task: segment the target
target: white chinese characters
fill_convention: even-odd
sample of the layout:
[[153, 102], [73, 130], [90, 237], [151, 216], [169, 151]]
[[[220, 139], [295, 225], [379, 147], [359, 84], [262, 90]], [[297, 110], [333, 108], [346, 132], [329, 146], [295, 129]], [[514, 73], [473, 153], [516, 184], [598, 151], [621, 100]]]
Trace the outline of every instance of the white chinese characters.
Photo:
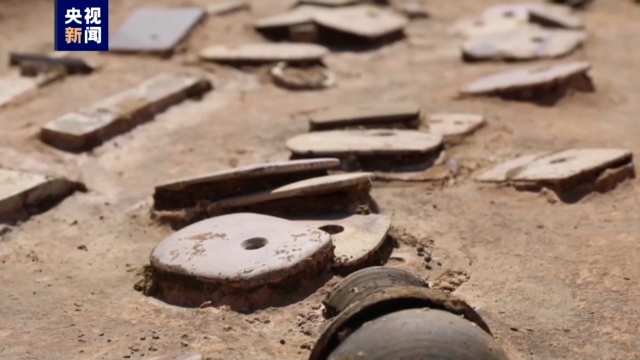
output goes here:
[[[73, 7], [66, 10], [65, 17], [65, 25], [67, 25], [65, 31], [66, 43], [82, 43], [87, 44], [93, 42], [101, 45], [102, 40], [101, 31], [101, 8], [97, 7], [88, 7], [84, 9], [84, 24], [83, 23], [83, 17], [81, 9]], [[74, 25], [80, 25], [75, 28]]]

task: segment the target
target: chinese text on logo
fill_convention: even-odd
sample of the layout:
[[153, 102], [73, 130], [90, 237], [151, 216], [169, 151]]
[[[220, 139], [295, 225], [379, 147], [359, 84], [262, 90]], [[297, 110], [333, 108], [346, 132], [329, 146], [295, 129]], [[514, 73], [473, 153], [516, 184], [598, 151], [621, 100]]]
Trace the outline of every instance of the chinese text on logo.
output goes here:
[[55, 0], [55, 47], [57, 51], [107, 51], [109, 47], [108, 35], [108, 0]]

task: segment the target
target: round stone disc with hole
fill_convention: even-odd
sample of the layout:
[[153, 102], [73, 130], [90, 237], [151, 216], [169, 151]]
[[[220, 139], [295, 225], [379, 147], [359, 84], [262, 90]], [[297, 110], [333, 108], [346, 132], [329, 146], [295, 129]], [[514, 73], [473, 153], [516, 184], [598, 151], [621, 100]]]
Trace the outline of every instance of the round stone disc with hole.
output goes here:
[[200, 52], [200, 56], [203, 60], [216, 61], [260, 62], [300, 61], [319, 61], [329, 52], [326, 47], [314, 44], [294, 43], [256, 43], [252, 44], [216, 45], [204, 49]]
[[286, 143], [287, 148], [294, 154], [299, 155], [328, 156], [355, 155], [397, 155], [428, 153], [438, 150], [442, 144], [442, 136], [411, 130], [358, 130], [313, 132], [299, 135], [289, 139]]
[[529, 27], [524, 27], [511, 31], [486, 35], [473, 38], [464, 43], [462, 49], [464, 59], [471, 60], [527, 60], [541, 58], [552, 58], [567, 55], [582, 45], [586, 39], [586, 33], [579, 31], [555, 30], [554, 31]]
[[288, 198], [310, 196], [339, 191], [344, 189], [357, 187], [371, 183], [374, 175], [371, 173], [349, 173], [347, 174], [340, 174], [318, 177], [300, 181], [280, 187], [270, 191], [217, 201], [210, 205], [212, 209], [221, 208], [227, 208], [251, 205], [268, 201]]
[[547, 181], [552, 182], [566, 180], [576, 176], [589, 174], [597, 172], [620, 163], [630, 162], [632, 158], [631, 151], [623, 149], [572, 149], [547, 155], [536, 159], [527, 165], [520, 171], [512, 177], [512, 180], [520, 182], [539, 181]]
[[349, 267], [356, 266], [371, 258], [380, 249], [386, 238], [392, 222], [388, 216], [376, 214], [364, 215], [355, 214], [346, 216], [330, 216], [308, 219], [297, 219], [296, 222], [309, 226], [314, 227], [331, 234], [335, 248], [334, 251], [336, 261], [333, 267]]
[[321, 230], [279, 218], [251, 213], [238, 213], [207, 219], [184, 228], [170, 236], [157, 245], [151, 255], [151, 265], [160, 272], [190, 276], [207, 283], [237, 285], [243, 287], [250, 287], [277, 283], [308, 268], [328, 268], [331, 264], [333, 252], [331, 236]]
[[532, 87], [551, 83], [555, 81], [566, 79], [579, 74], [585, 74], [591, 67], [590, 63], [581, 61], [582, 62], [571, 62], [562, 64], [546, 66], [529, 67], [506, 71], [481, 78], [469, 84], [461, 90], [461, 94], [468, 95], [474, 95], [489, 94], [498, 91], [513, 89]]
[[418, 104], [406, 103], [373, 103], [369, 104], [362, 104], [354, 106], [331, 108], [310, 114], [309, 121], [311, 129], [335, 129], [356, 126], [371, 126], [398, 123], [408, 123], [419, 118], [421, 109]]
[[233, 180], [249, 178], [258, 178], [266, 175], [289, 174], [298, 172], [318, 170], [326, 170], [338, 167], [340, 164], [340, 160], [333, 158], [320, 158], [318, 159], [308, 159], [284, 161], [256, 164], [223, 170], [201, 175], [179, 179], [156, 186], [156, 189], [179, 190], [194, 184]]
[[446, 141], [450, 139], [461, 137], [472, 133], [483, 125], [485, 121], [484, 116], [479, 114], [449, 113], [442, 113], [429, 115], [427, 124], [428, 124], [428, 133], [437, 134], [443, 136]]

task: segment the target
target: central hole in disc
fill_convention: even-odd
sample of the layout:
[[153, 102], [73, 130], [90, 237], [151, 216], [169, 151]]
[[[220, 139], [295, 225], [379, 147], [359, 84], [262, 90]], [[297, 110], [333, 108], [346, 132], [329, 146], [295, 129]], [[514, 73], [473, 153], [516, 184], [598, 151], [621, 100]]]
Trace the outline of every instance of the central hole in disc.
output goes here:
[[326, 225], [319, 227], [319, 229], [331, 235], [339, 234], [340, 233], [344, 231], [344, 227], [343, 227], [339, 225]]
[[252, 238], [245, 240], [241, 243], [241, 247], [246, 250], [252, 250], [259, 249], [267, 245], [268, 241], [266, 238], [258, 237], [254, 237], [256, 238]]

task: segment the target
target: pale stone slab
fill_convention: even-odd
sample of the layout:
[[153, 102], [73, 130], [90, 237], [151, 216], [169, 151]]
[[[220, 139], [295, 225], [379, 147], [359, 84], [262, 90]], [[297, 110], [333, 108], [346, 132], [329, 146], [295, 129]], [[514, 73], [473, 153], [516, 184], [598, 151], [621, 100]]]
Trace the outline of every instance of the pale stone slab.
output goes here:
[[354, 155], [384, 155], [422, 153], [428, 153], [439, 149], [442, 143], [442, 136], [411, 130], [379, 129], [381, 130], [358, 130], [313, 132], [299, 135], [287, 140], [286, 146], [293, 154], [300, 155], [329, 156]]
[[324, 7], [309, 5], [301, 5], [287, 12], [263, 18], [254, 22], [254, 27], [259, 30], [275, 28], [283, 28], [298, 25], [313, 23], [314, 19], [314, 15], [320, 12], [326, 11], [328, 10]]
[[243, 0], [229, 0], [209, 5], [205, 8], [208, 15], [217, 16], [226, 15], [231, 13], [250, 9], [250, 5], [247, 1]]
[[527, 165], [520, 171], [513, 175], [511, 179], [515, 182], [555, 182], [569, 179], [581, 175], [598, 172], [618, 163], [631, 161], [632, 157], [631, 151], [624, 149], [572, 149], [558, 152], [537, 158], [532, 162]]
[[61, 79], [65, 77], [65, 73], [61, 71], [51, 71], [32, 77], [21, 76], [18, 72], [12, 73], [1, 78], [0, 79], [0, 108], [26, 100], [30, 98], [36, 93], [37, 89], [50, 83]]
[[307, 268], [331, 264], [317, 264], [319, 259], [326, 259], [326, 253], [333, 250], [331, 236], [326, 232], [307, 226], [271, 216], [249, 213], [239, 213], [210, 218], [191, 225], [171, 235], [156, 246], [151, 255], [151, 265], [159, 271], [194, 277], [203, 282], [219, 284], [240, 284], [244, 287], [252, 287], [276, 283], [303, 271]]
[[529, 13], [529, 20], [530, 22], [539, 24], [543, 26], [573, 29], [580, 29], [584, 28], [582, 20], [576, 15], [566, 11], [564, 7], [559, 7], [561, 8], [545, 6], [540, 8], [532, 9]]
[[363, 2], [363, 0], [299, 0], [297, 4], [305, 4], [321, 6], [330, 7], [339, 7], [353, 5]]
[[136, 126], [151, 119], [158, 113], [191, 97], [199, 96], [212, 89], [211, 82], [203, 78], [185, 74], [163, 73], [133, 88], [129, 89], [74, 112], [62, 116], [45, 124], [41, 130], [41, 138], [44, 142], [61, 149], [72, 151], [84, 151], [92, 148], [115, 136], [129, 131]]
[[0, 218], [16, 216], [22, 210], [26, 207], [36, 206], [48, 200], [54, 201], [63, 198], [75, 190], [75, 184], [65, 179], [59, 178], [54, 178], [43, 175], [4, 169], [0, 169]]
[[269, 201], [289, 198], [310, 196], [334, 192], [351, 188], [356, 188], [362, 185], [368, 185], [372, 183], [374, 176], [372, 173], [349, 173], [345, 174], [330, 175], [303, 180], [268, 191], [249, 195], [226, 199], [212, 203], [209, 207], [211, 210], [222, 209], [252, 205]]
[[547, 153], [535, 153], [537, 154], [526, 155], [515, 158], [498, 164], [482, 172], [476, 177], [476, 181], [480, 182], [495, 183], [507, 182], [516, 174], [537, 159], [545, 155]]
[[320, 13], [316, 14], [314, 18], [317, 24], [338, 31], [365, 38], [372, 39], [402, 31], [408, 23], [408, 19], [401, 15], [385, 10], [367, 5], [357, 5]]
[[151, 360], [202, 360], [202, 356], [200, 353], [194, 352], [177, 352], [179, 353], [168, 354], [156, 357], [150, 358], [148, 359]]
[[333, 158], [326, 158], [324, 159], [308, 159], [284, 161], [258, 164], [250, 165], [218, 171], [212, 173], [179, 179], [156, 186], [156, 189], [177, 190], [181, 190], [188, 186], [197, 184], [251, 178], [258, 178], [269, 175], [289, 174], [299, 172], [317, 170], [326, 170], [338, 167], [340, 164], [340, 160]]
[[183, 40], [205, 15], [205, 9], [191, 7], [183, 8], [140, 8], [135, 10], [116, 31], [109, 39], [109, 50], [120, 52], [170, 52], [179, 42]]
[[475, 37], [464, 43], [462, 47], [463, 59], [468, 60], [529, 60], [541, 58], [554, 58], [567, 55], [583, 45], [587, 37], [586, 33], [579, 31], [547, 30], [542, 28], [524, 27], [505, 32]]
[[463, 88], [460, 92], [464, 95], [472, 95], [487, 94], [496, 92], [537, 86], [563, 80], [581, 74], [586, 74], [591, 67], [590, 62], [580, 61], [555, 65], [551, 65], [521, 68], [507, 71], [487, 76], [473, 82]]
[[432, 114], [428, 116], [427, 124], [429, 133], [441, 135], [446, 143], [455, 142], [471, 134], [484, 125], [485, 121], [484, 116], [479, 114], [451, 113], [442, 113], [438, 114]]
[[505, 4], [500, 4], [492, 6], [484, 10], [482, 17], [486, 19], [493, 18], [506, 18], [515, 19], [521, 21], [528, 21], [530, 12], [533, 10], [543, 9], [547, 6], [542, 3], [509, 3]]
[[449, 31], [450, 33], [461, 36], [465, 38], [474, 38], [474, 37], [506, 32], [521, 28], [533, 27], [534, 26], [522, 20], [515, 18], [488, 17], [486, 18], [479, 17], [477, 18], [468, 18], [462, 19], [453, 24]]
[[404, 124], [408, 127], [416, 127], [419, 125], [420, 105], [411, 103], [390, 103], [380, 102], [376, 103], [362, 104], [350, 106], [331, 108], [323, 110], [310, 114], [309, 121], [311, 130], [329, 130], [359, 126], [372, 128], [383, 125]]
[[333, 267], [351, 267], [359, 265], [371, 258], [382, 246], [386, 238], [391, 226], [391, 220], [388, 216], [378, 214], [362, 215], [355, 214], [347, 216], [328, 216], [309, 219], [295, 219], [296, 222], [322, 230], [331, 234], [334, 246], [335, 262]]
[[252, 44], [240, 44], [216, 45], [203, 49], [200, 53], [200, 57], [204, 60], [222, 62], [260, 62], [301, 61], [320, 61], [329, 51], [326, 47], [314, 44], [294, 43], [254, 43]]

